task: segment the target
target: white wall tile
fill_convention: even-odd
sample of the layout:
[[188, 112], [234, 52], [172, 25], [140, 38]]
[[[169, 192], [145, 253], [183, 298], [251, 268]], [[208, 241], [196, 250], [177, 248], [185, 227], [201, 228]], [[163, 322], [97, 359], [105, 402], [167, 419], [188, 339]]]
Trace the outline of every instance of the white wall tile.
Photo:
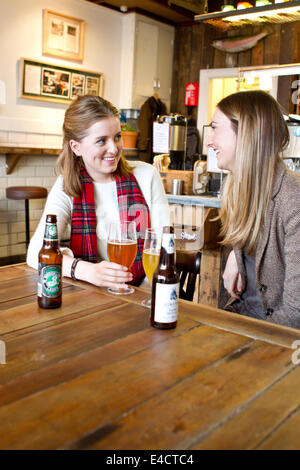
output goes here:
[[8, 142], [8, 132], [2, 131], [0, 131], [0, 143], [2, 144]]
[[9, 134], [8, 139], [9, 143], [18, 145], [19, 144], [25, 145], [26, 143], [27, 138], [27, 134], [23, 132], [9, 132]]
[[30, 177], [35, 176], [36, 172], [36, 168], [35, 166], [31, 166], [19, 165], [18, 166], [16, 169], [16, 174], [21, 177]]
[[14, 172], [13, 174], [9, 175], [7, 179], [7, 186], [24, 186], [26, 185], [26, 181], [25, 177], [16, 177]]
[[45, 166], [41, 166], [43, 167], [37, 167], [36, 170], [36, 176], [43, 176], [50, 177], [54, 177], [54, 171], [53, 167]]
[[0, 247], [0, 257], [4, 257], [8, 256], [8, 247], [6, 246], [2, 246], [4, 247]]
[[21, 211], [21, 210], [25, 211], [25, 204], [24, 200], [16, 200], [8, 199], [8, 211]]
[[6, 177], [0, 177], [0, 188], [6, 188], [8, 185], [8, 178]]
[[10, 233], [14, 233], [23, 232], [25, 230], [24, 223], [22, 222], [12, 222], [14, 223], [10, 223], [8, 228], [9, 232]]
[[3, 235], [8, 233], [8, 224], [6, 223], [0, 223], [0, 235]]

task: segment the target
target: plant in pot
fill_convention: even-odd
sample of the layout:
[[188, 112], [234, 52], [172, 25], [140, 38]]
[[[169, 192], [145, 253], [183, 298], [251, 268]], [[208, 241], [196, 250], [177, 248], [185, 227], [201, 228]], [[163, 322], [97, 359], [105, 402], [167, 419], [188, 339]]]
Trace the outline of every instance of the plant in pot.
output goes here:
[[136, 148], [137, 144], [138, 131], [134, 128], [125, 124], [121, 124], [121, 130], [123, 145], [123, 147], [128, 149], [135, 148]]

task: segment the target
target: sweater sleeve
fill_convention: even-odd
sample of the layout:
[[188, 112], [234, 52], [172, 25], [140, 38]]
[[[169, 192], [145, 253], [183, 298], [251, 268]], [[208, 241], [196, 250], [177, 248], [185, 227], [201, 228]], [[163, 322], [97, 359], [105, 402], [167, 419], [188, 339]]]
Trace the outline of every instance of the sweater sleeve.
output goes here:
[[168, 202], [162, 182], [159, 174], [153, 166], [153, 174], [151, 190], [152, 201], [151, 220], [151, 226], [154, 228], [160, 228], [164, 226], [168, 226], [170, 223], [170, 211]]
[[282, 304], [270, 317], [270, 321], [292, 327], [296, 328], [300, 328], [300, 242], [300, 203], [299, 196], [295, 194], [295, 196], [290, 203], [289, 211], [284, 208], [283, 222], [285, 233], [284, 255], [285, 269], [285, 275], [283, 289]]
[[141, 190], [148, 205], [150, 213], [151, 228], [159, 228], [170, 224], [170, 211], [166, 195], [160, 176], [155, 167], [147, 163], [139, 161], [140, 162], [134, 162], [134, 174], [137, 180]]
[[[38, 269], [38, 254], [42, 246], [45, 228], [46, 214], [53, 214], [57, 215], [58, 236], [61, 244], [62, 240], [69, 240], [70, 236], [70, 228], [72, 213], [72, 200], [63, 190], [63, 178], [59, 176], [52, 188], [48, 196], [42, 216], [33, 236], [31, 238], [27, 253], [27, 264], [35, 269]], [[61, 251], [65, 254], [73, 255], [72, 251], [68, 248], [61, 248]]]

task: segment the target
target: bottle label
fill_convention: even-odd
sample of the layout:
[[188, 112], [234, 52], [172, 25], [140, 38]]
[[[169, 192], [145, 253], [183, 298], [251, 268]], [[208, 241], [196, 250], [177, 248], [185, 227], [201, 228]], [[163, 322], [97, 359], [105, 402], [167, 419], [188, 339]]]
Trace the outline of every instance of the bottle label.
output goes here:
[[38, 273], [39, 271], [38, 280], [38, 296], [41, 297], [55, 298], [59, 296], [61, 292], [61, 265], [46, 265], [42, 263], [39, 263]]
[[178, 307], [179, 287], [179, 283], [171, 284], [162, 284], [157, 282], [156, 285], [155, 302], [154, 321], [161, 323], [171, 323], [177, 321]]
[[166, 250], [167, 254], [174, 254], [175, 252], [174, 234], [163, 234], [162, 245], [165, 250]]
[[46, 221], [45, 229], [45, 233], [44, 240], [49, 241], [58, 241], [58, 236], [57, 227], [56, 223], [47, 223]]

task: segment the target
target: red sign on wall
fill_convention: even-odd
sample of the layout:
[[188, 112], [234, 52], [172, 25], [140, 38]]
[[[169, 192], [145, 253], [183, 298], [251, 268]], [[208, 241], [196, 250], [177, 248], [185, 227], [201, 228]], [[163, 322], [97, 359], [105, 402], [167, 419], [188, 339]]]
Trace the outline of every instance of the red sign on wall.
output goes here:
[[185, 106], [198, 106], [198, 99], [199, 87], [199, 83], [195, 82], [188, 82], [187, 84], [186, 82], [185, 93]]

